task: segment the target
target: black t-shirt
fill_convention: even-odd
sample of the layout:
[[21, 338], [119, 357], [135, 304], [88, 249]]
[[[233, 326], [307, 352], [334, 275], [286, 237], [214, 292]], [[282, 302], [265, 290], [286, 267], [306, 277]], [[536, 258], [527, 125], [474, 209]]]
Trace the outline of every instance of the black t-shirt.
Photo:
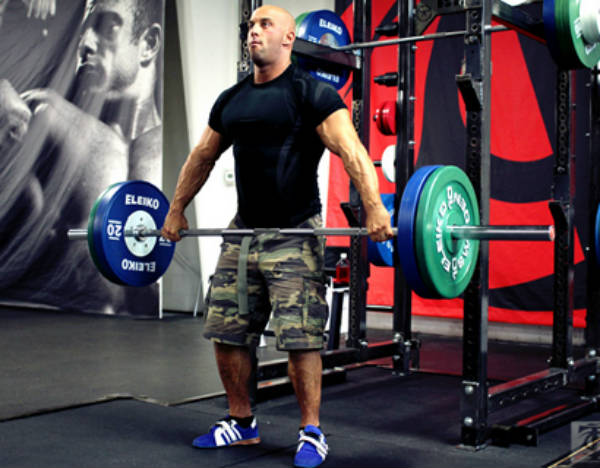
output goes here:
[[249, 227], [288, 227], [295, 226], [321, 211], [317, 178], [317, 169], [324, 147], [315, 128], [332, 113], [346, 107], [338, 94], [331, 86], [316, 79], [292, 64], [282, 75], [267, 83], [254, 84], [252, 75], [223, 92], [214, 104], [209, 117], [209, 126], [233, 144], [238, 202], [238, 212], [243, 223]]

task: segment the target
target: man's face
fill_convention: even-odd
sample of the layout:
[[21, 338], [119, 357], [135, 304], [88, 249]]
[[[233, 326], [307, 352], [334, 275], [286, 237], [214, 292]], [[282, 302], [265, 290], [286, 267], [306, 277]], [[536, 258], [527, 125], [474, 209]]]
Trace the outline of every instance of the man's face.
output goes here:
[[254, 11], [250, 20], [249, 25], [247, 42], [250, 55], [254, 63], [261, 65], [272, 63], [278, 59], [279, 55], [283, 52], [282, 45], [290, 27], [290, 20], [285, 12], [270, 6], [264, 6]]
[[83, 80], [83, 85], [95, 92], [106, 92], [108, 98], [120, 96], [125, 89], [134, 82], [139, 68], [139, 43], [133, 36], [133, 24], [135, 4], [135, 0], [97, 0], [84, 18], [83, 31], [79, 46], [79, 61], [77, 69], [78, 80]]

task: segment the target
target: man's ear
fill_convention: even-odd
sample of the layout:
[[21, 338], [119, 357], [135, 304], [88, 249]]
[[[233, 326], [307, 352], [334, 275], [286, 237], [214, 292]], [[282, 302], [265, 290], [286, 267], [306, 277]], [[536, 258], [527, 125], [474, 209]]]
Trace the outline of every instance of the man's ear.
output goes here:
[[290, 30], [284, 36], [284, 40], [283, 45], [292, 47], [295, 39], [296, 35], [294, 31]]
[[162, 45], [162, 28], [159, 23], [154, 23], [145, 30], [140, 39], [140, 60], [142, 65], [146, 65], [154, 59], [159, 52]]

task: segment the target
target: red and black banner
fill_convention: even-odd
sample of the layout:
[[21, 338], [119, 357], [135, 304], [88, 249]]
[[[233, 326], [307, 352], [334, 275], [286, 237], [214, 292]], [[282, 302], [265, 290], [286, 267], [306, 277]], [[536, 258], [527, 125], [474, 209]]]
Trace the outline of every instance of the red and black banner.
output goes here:
[[[554, 224], [548, 206], [552, 192], [555, 142], [555, 101], [556, 67], [545, 45], [512, 31], [493, 33], [492, 40], [491, 153], [492, 172], [490, 210], [491, 225]], [[465, 109], [454, 78], [460, 73], [464, 50], [462, 36], [443, 40], [418, 42], [415, 60], [415, 93], [414, 122], [416, 167], [433, 164], [452, 164], [465, 168]], [[549, 242], [490, 242], [490, 297], [489, 320], [502, 322], [551, 325], [552, 321], [553, 295], [553, 245]], [[585, 326], [585, 267], [583, 246], [588, 245], [589, 144], [585, 135], [589, 126], [589, 93], [585, 85], [588, 73], [584, 71], [577, 74], [577, 125], [576, 138], [577, 171], [575, 262], [575, 303], [574, 326]], [[336, 157], [332, 156], [327, 221], [328, 226], [345, 225], [346, 221], [338, 203], [348, 200], [348, 179]], [[371, 267], [368, 296], [368, 304], [391, 304], [393, 300], [393, 275], [391, 268]], [[426, 300], [414, 295], [413, 314], [462, 318], [462, 300]], [[373, 77], [397, 70], [397, 46], [375, 48], [372, 53], [371, 72]], [[381, 0], [373, 3], [371, 38], [378, 39], [374, 32], [377, 26], [397, 20], [397, 6], [394, 0]], [[438, 17], [424, 33], [464, 30], [464, 14]], [[370, 130], [370, 156], [377, 161], [387, 146], [395, 144], [396, 137], [382, 135], [372, 122]], [[371, 83], [370, 113], [385, 100], [396, 100], [396, 89]], [[352, 32], [352, 2], [337, 2], [338, 11]], [[381, 192], [394, 193], [395, 187], [380, 174]], [[340, 91], [350, 106], [350, 83]], [[341, 241], [330, 239], [331, 244]]]

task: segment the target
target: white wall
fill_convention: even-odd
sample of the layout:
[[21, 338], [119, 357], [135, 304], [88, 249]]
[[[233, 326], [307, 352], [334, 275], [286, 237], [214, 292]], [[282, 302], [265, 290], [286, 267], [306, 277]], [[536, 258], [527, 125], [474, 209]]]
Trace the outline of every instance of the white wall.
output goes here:
[[[176, 0], [180, 38], [186, 107], [191, 147], [198, 141], [208, 121], [208, 116], [213, 103], [221, 91], [234, 84], [237, 77], [236, 65], [238, 60], [239, 40], [239, 2], [235, 0]], [[235, 186], [231, 177], [233, 170], [233, 157], [229, 149], [220, 158], [205, 186], [194, 200], [198, 219], [190, 219], [190, 224], [200, 227], [225, 227], [233, 216], [236, 208], [236, 195]], [[221, 238], [198, 238], [205, 291], [209, 276], [214, 272], [219, 252]], [[275, 3], [289, 10], [295, 17], [304, 12], [313, 10], [334, 8], [334, 0], [306, 0], [301, 2], [286, 0]], [[323, 157], [319, 172], [319, 182], [322, 200], [325, 201], [327, 195], [326, 186], [328, 174], [328, 157]]]
[[[190, 143], [190, 147], [195, 146], [208, 122], [208, 115], [214, 101], [223, 90], [236, 82], [236, 64], [239, 45], [237, 28], [238, 22], [238, 6], [236, 1], [177, 0], [178, 21], [182, 59], [184, 88]], [[194, 200], [197, 219], [188, 219], [191, 225], [201, 227], [225, 227], [235, 211], [236, 203], [235, 186], [225, 182], [224, 175], [233, 170], [233, 157], [230, 149], [221, 156], [205, 186]], [[214, 270], [221, 240], [220, 238], [199, 238], [202, 279], [206, 292], [208, 278]]]

